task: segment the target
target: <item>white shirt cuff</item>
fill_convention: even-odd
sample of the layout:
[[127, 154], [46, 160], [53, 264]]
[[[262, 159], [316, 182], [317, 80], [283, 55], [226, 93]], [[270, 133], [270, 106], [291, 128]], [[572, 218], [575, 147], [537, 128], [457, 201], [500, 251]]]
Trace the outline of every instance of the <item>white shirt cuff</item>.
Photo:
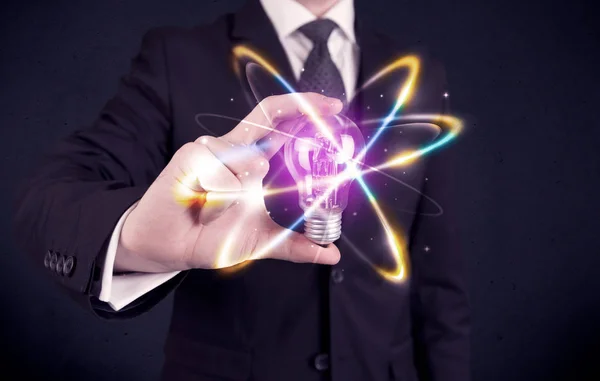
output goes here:
[[132, 210], [136, 207], [137, 203], [135, 203], [120, 218], [111, 236], [107, 250], [101, 282], [101, 291], [99, 297], [100, 300], [105, 302], [116, 311], [118, 311], [140, 297], [169, 280], [179, 273], [179, 271], [168, 272], [164, 273], [138, 273], [119, 275], [113, 275], [114, 264], [119, 244], [121, 230], [126, 218]]

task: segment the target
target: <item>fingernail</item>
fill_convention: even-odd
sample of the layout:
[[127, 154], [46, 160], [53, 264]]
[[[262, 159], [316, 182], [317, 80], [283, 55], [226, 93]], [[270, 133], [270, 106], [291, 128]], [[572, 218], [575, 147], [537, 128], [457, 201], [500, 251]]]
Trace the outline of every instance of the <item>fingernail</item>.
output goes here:
[[343, 108], [343, 104], [342, 101], [336, 98], [327, 97], [327, 102], [329, 103], [329, 107], [332, 109], [336, 109], [340, 110]]

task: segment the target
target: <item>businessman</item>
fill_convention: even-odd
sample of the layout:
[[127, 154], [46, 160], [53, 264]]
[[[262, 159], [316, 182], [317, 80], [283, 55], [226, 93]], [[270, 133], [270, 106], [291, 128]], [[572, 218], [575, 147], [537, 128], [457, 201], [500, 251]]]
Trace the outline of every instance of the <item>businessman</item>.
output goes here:
[[[356, 122], [368, 141], [376, 126], [368, 121], [386, 116], [405, 72], [358, 91], [369, 77], [393, 59], [416, 51], [407, 35], [393, 41], [370, 29], [355, 15], [353, 0], [250, 0], [238, 13], [225, 15], [206, 27], [154, 29], [147, 33], [127, 75], [123, 77], [116, 95], [105, 105], [93, 126], [75, 132], [50, 151], [21, 193], [15, 219], [18, 240], [37, 265], [63, 285], [74, 299], [104, 319], [129, 319], [148, 311], [167, 295], [174, 291], [174, 310], [165, 349], [164, 380], [312, 380], [361, 381], [408, 380], [469, 381], [469, 311], [462, 257], [453, 223], [454, 212], [452, 147], [416, 162], [394, 174], [403, 184], [377, 174], [369, 175], [368, 182], [404, 237], [410, 256], [409, 278], [403, 283], [389, 282], [373, 269], [390, 265], [384, 230], [371, 212], [359, 188], [352, 188], [341, 239], [325, 247], [313, 244], [298, 232], [292, 232], [262, 259], [246, 262], [252, 252], [269, 242], [303, 213], [289, 194], [277, 194], [253, 203], [240, 198], [209, 207], [210, 199], [200, 199], [192, 204], [179, 203], [172, 193], [183, 173], [197, 171], [196, 191], [245, 191], [264, 183], [276, 188], [295, 184], [286, 170], [282, 170], [281, 135], [255, 126], [268, 125], [283, 131], [307, 111], [276, 82], [264, 84], [254, 100], [246, 79], [236, 77], [232, 48], [241, 44], [261, 53], [298, 90], [315, 113], [325, 116], [343, 113]], [[443, 113], [447, 89], [443, 69], [434, 59], [422, 54], [420, 79], [403, 113]], [[420, 146], [423, 137], [398, 130], [374, 145], [365, 161], [382, 159], [385, 152]], [[230, 244], [229, 255], [233, 269], [215, 269], [217, 256], [230, 229], [241, 215], [246, 216], [245, 229]], [[209, 113], [243, 120], [236, 125], [221, 117], [198, 121], [198, 115]], [[442, 216], [430, 212], [432, 198], [444, 208]]]

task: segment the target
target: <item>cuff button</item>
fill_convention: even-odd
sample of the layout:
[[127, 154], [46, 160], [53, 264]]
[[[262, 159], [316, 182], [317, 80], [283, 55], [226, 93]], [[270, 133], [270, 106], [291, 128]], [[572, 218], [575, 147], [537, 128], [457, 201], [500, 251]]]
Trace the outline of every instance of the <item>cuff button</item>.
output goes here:
[[52, 251], [50, 250], [48, 250], [45, 255], [44, 260], [44, 265], [47, 269], [49, 267], [51, 259]]
[[64, 261], [63, 267], [62, 270], [64, 276], [68, 276], [72, 275], [72, 273], [75, 267], [75, 258], [71, 256], [68, 256]]
[[50, 258], [49, 265], [50, 270], [54, 271], [56, 270], [56, 266], [58, 261], [58, 257], [56, 253], [52, 253]]
[[63, 275], [63, 271], [64, 263], [65, 261], [63, 255], [59, 256], [56, 266], [56, 271], [59, 275]]

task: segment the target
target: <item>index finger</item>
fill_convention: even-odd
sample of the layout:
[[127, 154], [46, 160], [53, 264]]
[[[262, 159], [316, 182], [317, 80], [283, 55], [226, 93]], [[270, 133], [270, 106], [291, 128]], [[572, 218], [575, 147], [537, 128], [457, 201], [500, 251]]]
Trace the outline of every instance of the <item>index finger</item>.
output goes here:
[[342, 110], [343, 104], [339, 99], [327, 97], [321, 94], [313, 93], [292, 93], [288, 94], [267, 97], [262, 101], [233, 129], [222, 137], [232, 144], [245, 145], [249, 145], [253, 144], [271, 132], [276, 132], [278, 126], [281, 122], [301, 117], [302, 115], [317, 116], [328, 116], [337, 114]]

